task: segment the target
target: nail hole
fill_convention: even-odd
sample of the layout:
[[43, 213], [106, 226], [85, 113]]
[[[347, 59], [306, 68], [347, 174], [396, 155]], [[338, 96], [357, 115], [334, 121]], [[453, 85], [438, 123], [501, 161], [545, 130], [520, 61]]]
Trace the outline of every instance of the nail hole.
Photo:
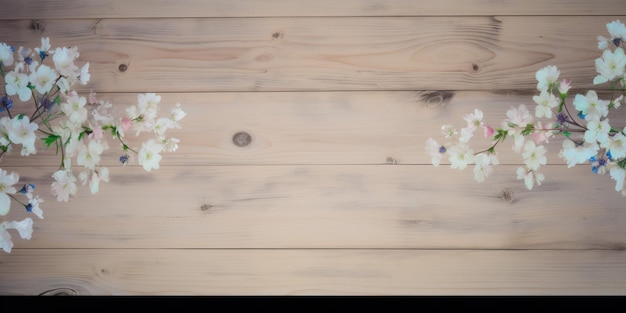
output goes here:
[[125, 64], [121, 64], [118, 66], [118, 70], [121, 72], [125, 72], [128, 68], [129, 67]]
[[244, 147], [250, 144], [252, 139], [251, 135], [249, 133], [242, 131], [243, 132], [238, 132], [233, 136], [232, 140], [235, 145], [239, 147]]

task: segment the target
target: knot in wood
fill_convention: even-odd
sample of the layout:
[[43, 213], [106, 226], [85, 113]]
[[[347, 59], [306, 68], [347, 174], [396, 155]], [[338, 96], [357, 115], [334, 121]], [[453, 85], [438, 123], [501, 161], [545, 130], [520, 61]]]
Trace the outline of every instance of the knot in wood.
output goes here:
[[248, 133], [244, 131], [240, 131], [233, 135], [233, 136], [232, 140], [235, 145], [239, 147], [243, 147], [247, 146], [251, 143], [252, 139], [251, 135]]
[[118, 66], [118, 70], [121, 72], [123, 72], [127, 71], [128, 67], [128, 65], [126, 64], [121, 64]]
[[75, 290], [70, 288], [55, 288], [57, 289], [52, 289], [44, 292], [39, 295], [41, 296], [76, 296], [80, 294]]
[[208, 204], [204, 204], [199, 208], [203, 211], [207, 211], [213, 206]]
[[42, 32], [45, 30], [44, 24], [39, 20], [33, 20], [29, 28], [32, 30]]
[[505, 202], [512, 203], [514, 200], [514, 194], [512, 190], [508, 189], [504, 189], [501, 193], [500, 196]]
[[454, 97], [454, 93], [449, 91], [435, 91], [431, 92], [423, 93], [420, 96], [422, 101], [426, 104], [427, 107], [432, 108], [438, 107], [446, 104]]

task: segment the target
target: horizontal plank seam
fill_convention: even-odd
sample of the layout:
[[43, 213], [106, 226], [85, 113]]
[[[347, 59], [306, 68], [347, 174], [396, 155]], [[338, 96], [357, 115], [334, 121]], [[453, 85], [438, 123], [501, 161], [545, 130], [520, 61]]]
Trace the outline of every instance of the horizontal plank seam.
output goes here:
[[196, 16], [192, 15], [188, 16], [166, 16], [160, 15], [129, 17], [115, 17], [112, 15], [92, 16], [84, 18], [68, 17], [53, 17], [47, 18], [31, 17], [9, 18], [0, 18], [0, 20], [5, 21], [28, 20], [32, 19], [53, 20], [80, 20], [103, 19], [128, 20], [155, 19], [183, 19], [187, 18], [224, 19], [278, 19], [301, 18], [411, 18], [415, 17], [426, 18], [431, 17], [435, 18], [462, 17], [474, 17], [478, 18], [487, 17], [584, 17], [626, 17], [626, 13], [622, 14], [587, 14], [582, 13], [578, 14], [500, 14], [470, 15], [458, 14], [454, 15], [446, 14], [432, 14], [400, 15], [285, 15], [245, 16]]
[[285, 251], [308, 250], [329, 250], [370, 251], [457, 251], [482, 251], [486, 252], [507, 251], [588, 251], [621, 251], [626, 252], [626, 248], [582, 248], [578, 249], [566, 248], [561, 249], [557, 248], [553, 248], [549, 249], [545, 248], [495, 248], [491, 249], [481, 248], [352, 248], [348, 247], [338, 248], [318, 248], [314, 247], [308, 248], [261, 248], [257, 247], [251, 248], [175, 248], [168, 247], [156, 248], [131, 248], [128, 247], [124, 248], [13, 248], [13, 250], [70, 250], [213, 250], [217, 251], [224, 250], [264, 250]]

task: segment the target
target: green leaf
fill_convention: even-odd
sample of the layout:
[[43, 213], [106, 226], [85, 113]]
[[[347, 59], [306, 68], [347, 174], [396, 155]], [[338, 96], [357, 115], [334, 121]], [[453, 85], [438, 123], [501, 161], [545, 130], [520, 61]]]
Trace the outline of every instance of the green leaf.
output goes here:
[[563, 131], [562, 133], [564, 136], [569, 138], [571, 135], [571, 133], [567, 131]]
[[524, 136], [526, 136], [532, 133], [534, 129], [534, 125], [532, 124], [527, 124], [524, 130], [522, 130], [521, 134]]
[[61, 138], [61, 136], [53, 134], [52, 134], [47, 137], [42, 139], [48, 148], [52, 145], [51, 144], [55, 142]]

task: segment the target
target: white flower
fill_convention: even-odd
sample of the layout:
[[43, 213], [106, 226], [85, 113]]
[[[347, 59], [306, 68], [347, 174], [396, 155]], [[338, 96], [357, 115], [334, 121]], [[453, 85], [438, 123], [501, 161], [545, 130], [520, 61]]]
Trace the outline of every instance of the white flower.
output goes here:
[[612, 43], [612, 40], [603, 36], [597, 36], [598, 43], [597, 47], [601, 50], [607, 49], [610, 44]]
[[554, 85], [555, 85], [558, 79], [560, 72], [556, 66], [550, 65], [541, 69], [536, 72], [537, 88], [538, 91], [550, 91], [549, 89]]
[[621, 158], [626, 157], [626, 136], [624, 136], [620, 131], [610, 138], [609, 144], [609, 147], [608, 147], [611, 154], [612, 158], [616, 159], [620, 159]]
[[158, 119], [157, 119], [155, 124], [154, 125], [153, 130], [156, 135], [160, 138], [164, 137], [165, 134], [168, 129], [175, 128], [178, 124], [170, 118], [168, 117], [162, 117]]
[[462, 142], [468, 142], [472, 137], [474, 132], [477, 128], [483, 126], [482, 118], [483, 120], [483, 114], [479, 109], [475, 109], [473, 113], [467, 114], [464, 118], [467, 123], [467, 127], [461, 129], [461, 135], [459, 139]]
[[2, 66], [11, 66], [14, 62], [14, 53], [13, 48], [5, 43], [0, 43], [0, 62]]
[[53, 60], [56, 68], [60, 74], [64, 76], [69, 77], [71, 81], [75, 79], [78, 68], [74, 63], [74, 61], [79, 55], [78, 50], [75, 48], [59, 47], [55, 49], [53, 56]]
[[535, 116], [538, 118], [546, 117], [547, 118], [552, 118], [552, 109], [558, 106], [559, 102], [555, 95], [543, 89], [540, 94], [533, 96], [534, 102], [538, 104], [535, 108]]
[[524, 147], [524, 151], [522, 154], [524, 161], [528, 168], [534, 171], [538, 170], [539, 166], [547, 164], [547, 159], [545, 155], [546, 151], [545, 147], [541, 145], [537, 147], [533, 141], [527, 141]]
[[25, 219], [19, 222], [15, 221], [10, 222], [7, 228], [8, 229], [16, 229], [20, 235], [21, 238], [24, 239], [30, 240], [32, 236], [33, 228], [32, 229], [33, 221], [31, 218], [25, 218]]
[[473, 151], [465, 144], [459, 144], [451, 147], [448, 151], [449, 156], [449, 160], [451, 163], [451, 169], [464, 169], [468, 164], [473, 162]]
[[458, 134], [457, 130], [451, 125], [450, 124], [446, 124], [441, 127], [441, 130], [445, 138], [448, 139], [452, 138]]
[[80, 144], [82, 144], [78, 139], [78, 135], [81, 130], [81, 126], [74, 123], [68, 123], [68, 119], [64, 121], [60, 121], [58, 125], [53, 125], [52, 127], [53, 131], [56, 135], [61, 136], [61, 140], [65, 143], [65, 152], [66, 156], [69, 159], [75, 156], [79, 149]]
[[43, 211], [39, 206], [40, 203], [44, 202], [44, 200], [40, 199], [38, 195], [34, 196], [32, 194], [28, 194], [29, 202], [27, 206], [27, 210], [34, 214], [41, 219], [43, 219]]
[[585, 132], [584, 137], [585, 141], [589, 143], [598, 142], [600, 145], [600, 147], [607, 147], [609, 143], [609, 133], [611, 129], [608, 119], [600, 121], [596, 120], [592, 120], [587, 123], [587, 129]]
[[80, 96], [74, 91], [69, 93], [65, 101], [61, 103], [60, 107], [62, 111], [68, 118], [71, 122], [77, 125], [81, 124], [87, 120], [88, 114], [87, 110], [85, 107], [86, 102], [86, 98]]
[[[512, 106], [507, 110], [506, 114], [507, 118], [505, 121], [507, 125], [511, 122], [514, 126], [524, 127], [528, 124], [533, 123], [533, 117], [523, 103], [516, 108]], [[511, 128], [509, 125], [507, 128]]]
[[31, 154], [35, 154], [37, 151], [35, 146], [35, 142], [37, 138], [35, 132], [38, 128], [38, 123], [31, 123], [28, 117], [29, 116], [19, 115], [15, 116], [7, 126], [8, 136], [9, 140], [15, 144], [22, 144], [21, 156], [27, 156]]
[[502, 128], [508, 131], [508, 136], [514, 139], [514, 143], [512, 147], [514, 152], [519, 153], [524, 145], [525, 140], [525, 136], [522, 135], [521, 132], [527, 125], [533, 123], [533, 117], [525, 105], [521, 104], [516, 108], [512, 106], [510, 108], [506, 113], [507, 118], [502, 123]]
[[481, 153], [474, 157], [475, 164], [474, 169], [474, 176], [475, 180], [479, 182], [483, 182], [494, 170], [492, 165], [496, 165], [499, 163], [497, 158], [494, 154]]
[[163, 150], [169, 152], [175, 152], [178, 148], [178, 144], [180, 141], [179, 139], [175, 138], [168, 138], [162, 140]]
[[50, 51], [51, 47], [49, 37], [42, 37], [41, 40], [41, 46], [37, 48], [35, 48], [35, 50], [39, 55], [41, 58], [42, 54], [52, 54], [53, 52], [51, 49]]
[[13, 229], [17, 230], [21, 238], [29, 240], [32, 238], [33, 227], [32, 229], [33, 222], [31, 218], [27, 218], [19, 222], [15, 221], [5, 221], [0, 224], [0, 246], [5, 252], [10, 253], [12, 249], [13, 245], [10, 234], [8, 231], [9, 229]]
[[594, 84], [599, 84], [614, 80], [623, 76], [626, 64], [626, 56], [622, 48], [619, 47], [613, 52], [607, 49], [603, 53], [602, 57], [595, 60], [596, 71], [600, 74], [596, 76], [593, 81]]
[[596, 92], [590, 89], [585, 96], [578, 94], [575, 97], [573, 103], [576, 109], [584, 114], [586, 120], [590, 120], [595, 118], [606, 117], [609, 111], [609, 101], [600, 100]]
[[534, 127], [535, 130], [532, 132], [530, 136], [532, 137], [536, 144], [539, 144], [544, 142], [549, 143], [549, 138], [551, 138], [554, 134], [554, 132], [544, 127], [541, 121], [536, 121]]
[[446, 149], [436, 141], [432, 138], [428, 138], [426, 145], [426, 149], [425, 147], [427, 153], [431, 158], [431, 163], [435, 166], [439, 166], [444, 153], [446, 152]]
[[103, 152], [105, 150], [105, 146], [100, 142], [95, 141], [97, 140], [90, 140], [87, 146], [83, 145], [79, 145], [78, 154], [76, 158], [77, 164], [85, 167], [89, 169], [93, 170], [100, 161], [100, 156]]
[[562, 146], [562, 150], [560, 151], [560, 155], [567, 163], [569, 169], [577, 164], [581, 164], [587, 162], [591, 157], [596, 155], [599, 149], [599, 145], [595, 142], [591, 143], [583, 142], [585, 143], [577, 143], [569, 139], [564, 139]]
[[84, 171], [79, 174], [79, 179], [83, 185], [89, 183], [90, 190], [92, 194], [98, 193], [99, 189], [99, 185], [100, 181], [109, 182], [109, 169], [105, 167], [101, 167], [93, 170], [88, 170]]
[[79, 74], [80, 82], [82, 85], [86, 85], [89, 82], [90, 78], [89, 67], [89, 63], [86, 63], [81, 69]]
[[536, 171], [531, 170], [527, 170], [522, 167], [517, 168], [517, 179], [520, 180], [524, 179], [525, 186], [526, 186], [528, 190], [532, 190], [534, 184], [541, 185], [545, 177], [543, 174]]
[[180, 103], [177, 103], [171, 112], [171, 119], [176, 122], [177, 122], [181, 120], [185, 117], [187, 113], [186, 112], [182, 110]]
[[32, 93], [30, 88], [28, 88], [28, 84], [29, 80], [27, 75], [14, 70], [6, 74], [5, 78], [6, 84], [5, 88], [7, 95], [11, 96], [17, 94], [20, 100], [25, 102], [31, 99]]
[[626, 39], [626, 27], [619, 19], [610, 22], [606, 24], [606, 27], [608, 31], [611, 36], [611, 40], [617, 39], [624, 40]]
[[157, 143], [154, 139], [150, 139], [143, 143], [138, 153], [138, 160], [139, 164], [143, 166], [146, 171], [151, 171], [151, 169], [159, 169], [159, 163], [162, 157], [159, 153], [163, 150], [163, 146], [159, 143]]
[[9, 222], [5, 221], [1, 223], [0, 224], [0, 248], [2, 248], [6, 253], [10, 253], [14, 245], [11, 239], [11, 234], [8, 232]]
[[51, 176], [54, 178], [55, 182], [52, 183], [51, 187], [52, 187], [51, 191], [53, 195], [57, 197], [57, 201], [69, 201], [69, 197], [75, 195], [77, 190], [76, 179], [73, 174], [69, 170], [61, 169], [57, 171]]
[[619, 192], [623, 190], [624, 188], [624, 182], [626, 174], [625, 170], [624, 169], [619, 167], [620, 166], [615, 166], [610, 169], [610, 175], [612, 179], [616, 181], [615, 190]]
[[43, 64], [38, 67], [36, 71], [31, 73], [29, 76], [29, 80], [31, 83], [40, 94], [45, 94], [51, 90], [56, 79], [58, 74], [55, 70]]
[[15, 194], [17, 191], [14, 186], [19, 180], [19, 175], [13, 171], [9, 174], [6, 170], [0, 169], [0, 216], [6, 215], [10, 210], [11, 203], [11, 199], [7, 194]]

